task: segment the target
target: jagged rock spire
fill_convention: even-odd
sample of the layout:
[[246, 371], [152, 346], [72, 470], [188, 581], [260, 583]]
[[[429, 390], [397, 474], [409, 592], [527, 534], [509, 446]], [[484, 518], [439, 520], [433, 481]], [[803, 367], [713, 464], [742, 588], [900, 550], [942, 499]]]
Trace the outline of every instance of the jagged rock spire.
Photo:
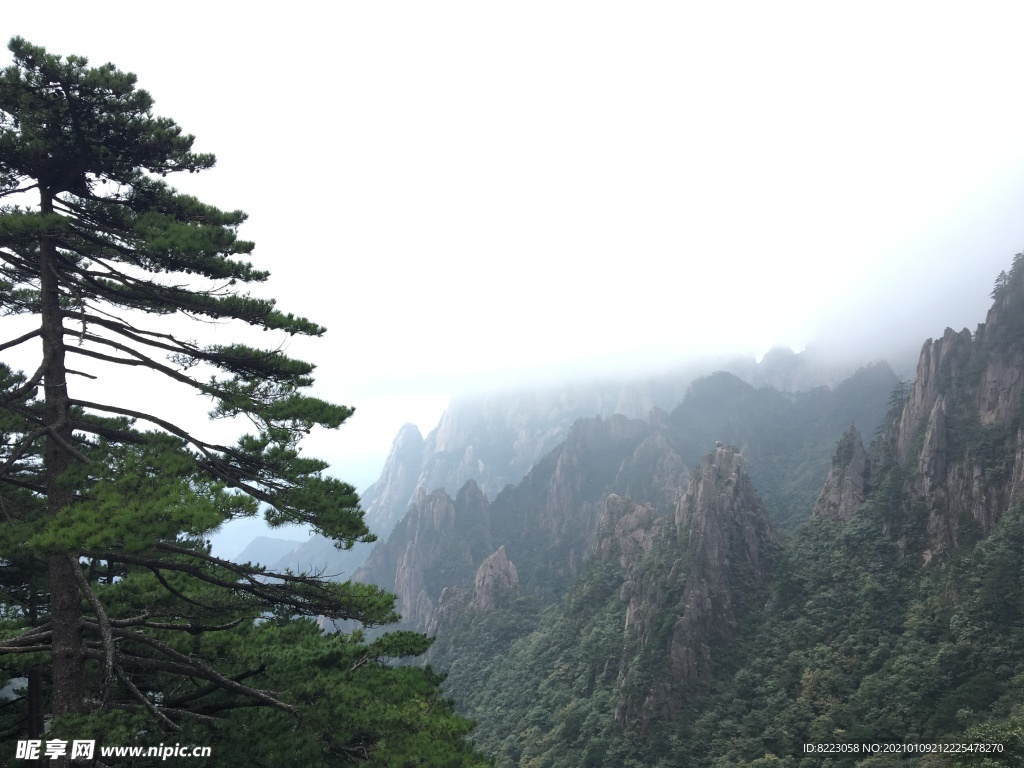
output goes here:
[[503, 590], [514, 588], [518, 586], [518, 576], [515, 566], [507, 557], [505, 546], [501, 545], [498, 549], [483, 561], [477, 571], [475, 578], [474, 595], [469, 608], [480, 611], [490, 610], [495, 607], [498, 594]]
[[868, 462], [861, 435], [852, 423], [837, 445], [827, 477], [813, 509], [812, 516], [837, 521], [845, 521], [850, 519], [865, 501], [865, 487], [868, 471]]
[[712, 675], [711, 644], [734, 637], [737, 625], [736, 592], [758, 591], [765, 585], [769, 552], [777, 539], [764, 507], [747, 474], [744, 457], [729, 446], [721, 446], [704, 457], [676, 511], [677, 526], [688, 531], [689, 572], [681, 603], [682, 612], [675, 626], [670, 647], [672, 673], [681, 679], [706, 680]]
[[777, 540], [763, 505], [747, 476], [744, 457], [733, 448], [721, 444], [703, 457], [675, 511], [677, 541], [687, 547], [671, 565], [668, 572], [630, 567], [620, 595], [627, 604], [627, 629], [633, 624], [639, 648], [626, 647], [624, 655], [632, 658], [654, 639], [653, 627], [666, 612], [674, 612], [677, 617], [665, 648], [654, 651], [665, 654], [664, 675], [648, 690], [638, 693], [625, 693], [636, 677], [635, 667], [626, 668], [620, 682], [625, 692], [616, 707], [616, 720], [622, 724], [659, 718], [672, 720], [684, 704], [685, 691], [708, 684], [713, 677], [716, 650], [736, 636], [738, 625], [748, 601], [764, 589], [768, 576], [768, 563]]

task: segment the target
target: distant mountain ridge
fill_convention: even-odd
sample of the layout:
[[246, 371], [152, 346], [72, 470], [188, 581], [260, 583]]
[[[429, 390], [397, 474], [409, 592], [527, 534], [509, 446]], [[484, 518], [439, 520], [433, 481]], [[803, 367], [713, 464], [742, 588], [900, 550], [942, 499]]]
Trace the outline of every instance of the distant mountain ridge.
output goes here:
[[[1024, 254], [997, 282], [992, 309], [975, 333], [950, 331], [924, 344], [912, 385], [875, 365], [830, 389], [788, 395], [719, 373], [694, 381], [677, 409], [643, 424], [677, 456], [690, 477], [676, 503], [666, 505], [654, 454], [625, 471], [627, 450], [614, 448], [609, 429], [588, 424], [585, 453], [563, 444], [489, 506], [490, 545], [504, 544], [509, 566], [490, 566], [503, 575], [481, 611], [470, 569], [441, 589], [428, 629], [437, 636], [429, 661], [448, 673], [447, 690], [478, 723], [476, 738], [501, 768], [531, 765], [799, 768], [826, 764], [805, 752], [807, 743], [844, 746], [826, 759], [833, 768], [870, 768], [898, 763], [913, 768], [1024, 765]], [[982, 743], [999, 744], [999, 753], [908, 752], [892, 760], [864, 748], [873, 744]], [[589, 544], [582, 555], [559, 533], [571, 530]], [[584, 488], [586, 495], [550, 493], [553, 487]], [[627, 475], [635, 492], [621, 491]]]
[[[420, 489], [429, 494], [440, 488], [453, 497], [470, 479], [492, 500], [508, 485], [518, 483], [543, 456], [565, 440], [574, 422], [581, 418], [618, 414], [644, 420], [655, 410], [668, 414], [683, 400], [692, 381], [716, 371], [727, 371], [756, 388], [770, 385], [791, 393], [837, 385], [855, 372], [856, 365], [830, 362], [827, 356], [812, 349], [798, 354], [786, 348], [774, 348], [759, 362], [743, 356], [699, 361], [668, 373], [609, 379], [455, 399], [425, 440], [415, 426], [407, 423], [397, 433], [379, 479], [362, 494], [362, 505], [370, 528], [383, 542], [415, 502]], [[313, 567], [349, 578], [362, 564], [375, 545], [357, 545], [353, 550], [339, 552], [323, 537], [315, 537], [274, 564], [278, 568], [306, 569]]]
[[[739, 446], [749, 458], [751, 476], [762, 486], [768, 512], [784, 529], [805, 521], [829, 469], [828, 455], [852, 418], [873, 430], [883, 417], [896, 376], [886, 364], [865, 367], [832, 390], [823, 387], [804, 393], [780, 393], [768, 387], [757, 388], [724, 371], [692, 381], [681, 402], [669, 415], [655, 408], [646, 420], [622, 416], [581, 418], [572, 425], [565, 440], [536, 462], [520, 483], [505, 488], [490, 503], [475, 479], [468, 480], [454, 499], [440, 487], [429, 495], [423, 490], [386, 541], [379, 543], [353, 578], [396, 592], [399, 610], [408, 626], [419, 630], [441, 626], [435, 614], [445, 588], [469, 588], [482, 559], [502, 545], [517, 570], [519, 586], [554, 600], [561, 596], [597, 544], [601, 514], [609, 493], [641, 499], [666, 514], [686, 487], [690, 471], [719, 440]], [[473, 513], [459, 499], [474, 498]]]

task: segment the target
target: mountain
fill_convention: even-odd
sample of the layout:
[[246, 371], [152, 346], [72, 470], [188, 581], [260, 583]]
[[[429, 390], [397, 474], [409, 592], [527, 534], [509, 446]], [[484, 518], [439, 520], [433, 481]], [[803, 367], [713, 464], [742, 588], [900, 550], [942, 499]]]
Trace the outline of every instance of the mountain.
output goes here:
[[[500, 493], [478, 519], [481, 560], [433, 581], [428, 627], [437, 637], [428, 660], [449, 675], [445, 689], [477, 723], [476, 740], [502, 766], [810, 767], [864, 768], [893, 765], [926, 768], [1024, 764], [1024, 254], [998, 279], [988, 317], [975, 332], [950, 330], [923, 345], [914, 382], [902, 382], [880, 365], [862, 370], [833, 387], [794, 394], [754, 386], [724, 372], [693, 381], [676, 409], [642, 420], [578, 422], [567, 440], [534, 466], [523, 482]], [[412, 547], [401, 550], [430, 574], [438, 569]], [[390, 569], [382, 555], [374, 575], [387, 579]], [[462, 537], [453, 526], [447, 548]], [[827, 756], [816, 745], [837, 745]], [[670, 500], [670, 487], [686, 489]]]
[[[599, 508], [610, 484], [629, 475], [636, 455], [676, 469], [662, 480], [668, 485], [656, 491], [661, 498], [675, 498], [677, 474], [684, 469], [666, 441], [645, 421], [614, 415], [608, 419], [596, 417], [577, 421], [562, 444], [540, 460], [517, 486], [509, 486], [489, 503], [474, 480], [468, 480], [454, 500], [441, 488], [428, 495], [421, 490], [417, 500], [386, 541], [376, 547], [354, 578], [395, 592], [405, 624], [425, 630], [445, 588], [471, 585], [482, 559], [502, 545], [519, 570], [524, 584], [540, 592], [556, 591], [569, 580], [594, 541]], [[542, 549], [532, 545], [539, 536], [546, 542]]]
[[235, 557], [235, 561], [242, 563], [265, 564], [277, 562], [304, 543], [298, 540], [290, 540], [263, 536], [259, 536], [252, 540], [240, 554]]
[[[468, 481], [454, 501], [446, 490], [422, 491], [386, 541], [379, 543], [353, 578], [391, 590], [398, 596], [398, 609], [408, 627], [421, 630], [442, 627], [447, 619], [433, 616], [445, 588], [469, 588], [482, 558], [502, 545], [517, 570], [519, 586], [551, 601], [562, 596], [577, 576], [581, 565], [596, 547], [602, 511], [610, 493], [640, 499], [666, 515], [687, 486], [690, 471], [721, 437], [749, 457], [750, 475], [761, 488], [768, 516], [784, 530], [805, 521], [828, 470], [830, 450], [853, 416], [872, 431], [884, 414], [896, 377], [885, 363], [862, 368], [833, 390], [821, 386], [807, 393], [781, 393], [767, 387], [759, 389], [724, 371], [690, 382], [680, 404], [668, 414], [655, 407], [645, 420], [616, 415], [578, 419], [563, 441], [536, 463], [518, 484], [506, 487], [489, 503], [475, 480]], [[472, 509], [455, 514], [463, 494], [478, 499]], [[453, 615], [452, 593], [444, 614]]]
[[[727, 371], [757, 389], [768, 384], [791, 393], [809, 391], [825, 386], [834, 387], [854, 373], [856, 366], [834, 360], [823, 351], [811, 349], [797, 354], [786, 348], [774, 348], [759, 363], [752, 357], [707, 358], [665, 373], [614, 377], [457, 398], [451, 403], [438, 424], [425, 439], [413, 424], [404, 425], [395, 437], [379, 479], [362, 494], [362, 506], [370, 528], [384, 541], [415, 501], [420, 488], [429, 493], [442, 488], [452, 497], [471, 479], [493, 500], [506, 486], [519, 483], [536, 463], [566, 439], [573, 424], [580, 418], [619, 415], [646, 420], [653, 411], [669, 414], [683, 399], [691, 382], [715, 371]], [[337, 551], [328, 540], [315, 536], [273, 565], [279, 568], [312, 569], [348, 577], [362, 565], [374, 545], [359, 545], [348, 551]]]
[[[749, 612], [751, 602], [764, 593], [776, 536], [764, 507], [747, 474], [743, 457], [729, 447], [719, 447], [704, 456], [675, 508], [672, 524], [649, 517], [649, 525], [661, 535], [657, 550], [653, 543], [644, 556], [667, 548], [675, 557], [667, 573], [657, 556], [628, 564], [620, 598], [626, 605], [624, 652], [614, 721], [623, 726], [638, 723], [642, 731], [653, 719], [672, 720], [687, 702], [689, 692], [706, 690], [715, 677], [716, 649], [726, 646], [736, 637], [740, 623]], [[635, 681], [646, 673], [653, 677], [650, 686], [636, 686]], [[666, 625], [666, 619], [674, 622], [669, 631], [658, 634], [655, 630]]]
[[954, 551], [961, 542], [989, 536], [1004, 511], [1024, 499], [1024, 268], [1019, 257], [1006, 280], [997, 286], [992, 307], [973, 335], [966, 329], [956, 332], [948, 328], [941, 338], [924, 342], [914, 383], [888, 437], [885, 459], [892, 460], [907, 475], [902, 484], [902, 519], [890, 521], [893, 526], [918, 509], [927, 514], [924, 560]]

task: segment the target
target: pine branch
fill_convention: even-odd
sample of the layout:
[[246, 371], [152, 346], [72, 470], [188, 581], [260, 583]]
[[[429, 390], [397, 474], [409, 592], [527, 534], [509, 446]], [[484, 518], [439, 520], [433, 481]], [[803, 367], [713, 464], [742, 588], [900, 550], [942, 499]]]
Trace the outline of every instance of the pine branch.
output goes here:
[[[220, 690], [217, 685], [212, 684], [186, 695], [172, 699], [167, 702], [168, 706], [175, 707], [197, 700]], [[241, 681], [262, 673], [266, 670], [266, 664], [261, 664], [257, 669], [249, 670], [231, 678], [233, 681], [241, 683]]]
[[16, 463], [28, 450], [31, 445], [46, 434], [47, 430], [43, 428], [35, 430], [25, 437], [17, 446], [12, 453], [0, 468], [0, 478], [5, 478], [6, 474], [13, 468]]
[[89, 584], [82, 570], [77, 556], [67, 556], [80, 590], [86, 598], [95, 613], [104, 652], [104, 673], [101, 700], [106, 700], [109, 690], [110, 683], [115, 671], [115, 656], [116, 650], [114, 644], [111, 624], [104, 608]]
[[91, 333], [81, 334], [73, 329], [65, 329], [65, 336], [78, 336], [87, 340], [119, 350], [131, 355], [134, 359], [113, 356], [80, 347], [68, 347], [66, 352], [84, 356], [124, 366], [142, 366], [163, 374], [208, 395], [215, 395], [219, 393], [208, 385], [198, 381], [156, 361], [126, 346]]
[[[125, 685], [133, 697], [140, 702], [147, 711], [173, 731], [180, 731], [180, 726], [175, 723], [165, 714], [158, 709], [155, 704], [139, 691], [130, 678], [119, 665], [116, 669], [118, 677]], [[104, 696], [101, 700], [101, 703], [105, 700]]]
[[37, 328], [13, 340], [0, 344], [0, 351], [19, 345], [24, 342], [41, 335], [41, 329]]
[[33, 375], [23, 384], [0, 397], [0, 406], [23, 400], [32, 395], [42, 379], [45, 368], [46, 362], [45, 359], [43, 363]]
[[[250, 687], [226, 677], [199, 660], [181, 653], [162, 642], [141, 633], [120, 629], [112, 629], [114, 634], [127, 640], [149, 646], [173, 661], [164, 661], [122, 652], [122, 664], [176, 673], [189, 677], [198, 677], [217, 684], [222, 689], [251, 698], [294, 715], [298, 715], [298, 711], [294, 706], [284, 703], [268, 692]], [[86, 654], [95, 659], [99, 656], [99, 652], [88, 648]]]
[[[208, 715], [181, 709], [164, 706], [160, 706], [159, 711], [162, 715], [177, 717], [183, 719], [190, 718], [211, 725], [215, 725], [221, 722], [221, 718], [216, 718]], [[106, 705], [106, 709], [114, 709], [138, 711], [140, 707], [131, 704], [120, 702], [114, 702]], [[89, 702], [97, 708], [101, 708], [101, 703], [97, 700]], [[97, 762], [96, 766], [101, 766], [104, 764]], [[177, 725], [175, 730], [178, 730]]]

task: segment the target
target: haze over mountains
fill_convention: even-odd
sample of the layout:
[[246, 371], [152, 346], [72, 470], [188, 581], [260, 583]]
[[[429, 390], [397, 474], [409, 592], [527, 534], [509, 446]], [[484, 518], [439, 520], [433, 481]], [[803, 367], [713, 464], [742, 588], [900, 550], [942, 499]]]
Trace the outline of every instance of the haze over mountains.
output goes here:
[[911, 372], [898, 375], [886, 361], [841, 367], [809, 351], [772, 350], [761, 360], [719, 360], [662, 375], [458, 399], [426, 439], [411, 424], [400, 430], [381, 478], [364, 496], [368, 516], [382, 536], [362, 552], [339, 553], [313, 541], [289, 552], [284, 563], [301, 557], [396, 593], [403, 626], [437, 637], [427, 661], [448, 674], [446, 691], [477, 724], [476, 741], [503, 768], [524, 766], [809, 768], [825, 764], [802, 751], [805, 744], [847, 744], [834, 768], [961, 768], [969, 758], [908, 753], [896, 764], [859, 751], [880, 743], [907, 744], [968, 740], [1001, 745], [995, 766], [1024, 761], [1024, 295], [1024, 254], [995, 281], [990, 311], [975, 331], [948, 329], [923, 344]]
[[[566, 438], [573, 423], [580, 418], [618, 414], [637, 419], [647, 419], [655, 408], [667, 414], [679, 404], [695, 378], [726, 370], [756, 388], [770, 386], [782, 392], [797, 393], [825, 386], [836, 386], [859, 367], [849, 360], [840, 362], [823, 351], [812, 349], [797, 354], [784, 347], [775, 347], [758, 362], [749, 356], [701, 360], [661, 374], [579, 381], [454, 398], [438, 424], [425, 438], [413, 424], [404, 425], [395, 437], [379, 478], [360, 495], [369, 526], [383, 542], [417, 498], [418, 491], [442, 489], [453, 497], [468, 480], [474, 480], [485, 495], [492, 499], [507, 485], [519, 482], [537, 461]], [[237, 559], [299, 570], [318, 570], [344, 579], [352, 575], [375, 545], [359, 545], [351, 551], [340, 552], [320, 536], [298, 541], [301, 531], [285, 537], [263, 534], [244, 548]], [[899, 368], [909, 372], [912, 362], [902, 360]]]
[[[358, 575], [398, 592], [409, 624], [438, 636], [429, 661], [448, 673], [447, 691], [478, 724], [476, 738], [499, 766], [678, 766], [718, 768], [1019, 765], [1024, 758], [1024, 307], [1023, 255], [996, 281], [993, 306], [975, 332], [949, 330], [922, 345], [913, 381], [900, 381], [884, 363], [862, 368], [835, 386], [790, 395], [720, 372], [692, 381], [678, 408], [641, 420], [618, 416], [577, 420], [565, 441], [490, 502], [472, 479], [452, 498], [441, 490], [421, 495], [386, 543], [376, 548]], [[989, 746], [923, 755], [913, 745], [952, 742]], [[805, 751], [807, 744], [845, 744], [827, 763]], [[900, 745], [889, 762], [871, 751], [880, 744]]]

